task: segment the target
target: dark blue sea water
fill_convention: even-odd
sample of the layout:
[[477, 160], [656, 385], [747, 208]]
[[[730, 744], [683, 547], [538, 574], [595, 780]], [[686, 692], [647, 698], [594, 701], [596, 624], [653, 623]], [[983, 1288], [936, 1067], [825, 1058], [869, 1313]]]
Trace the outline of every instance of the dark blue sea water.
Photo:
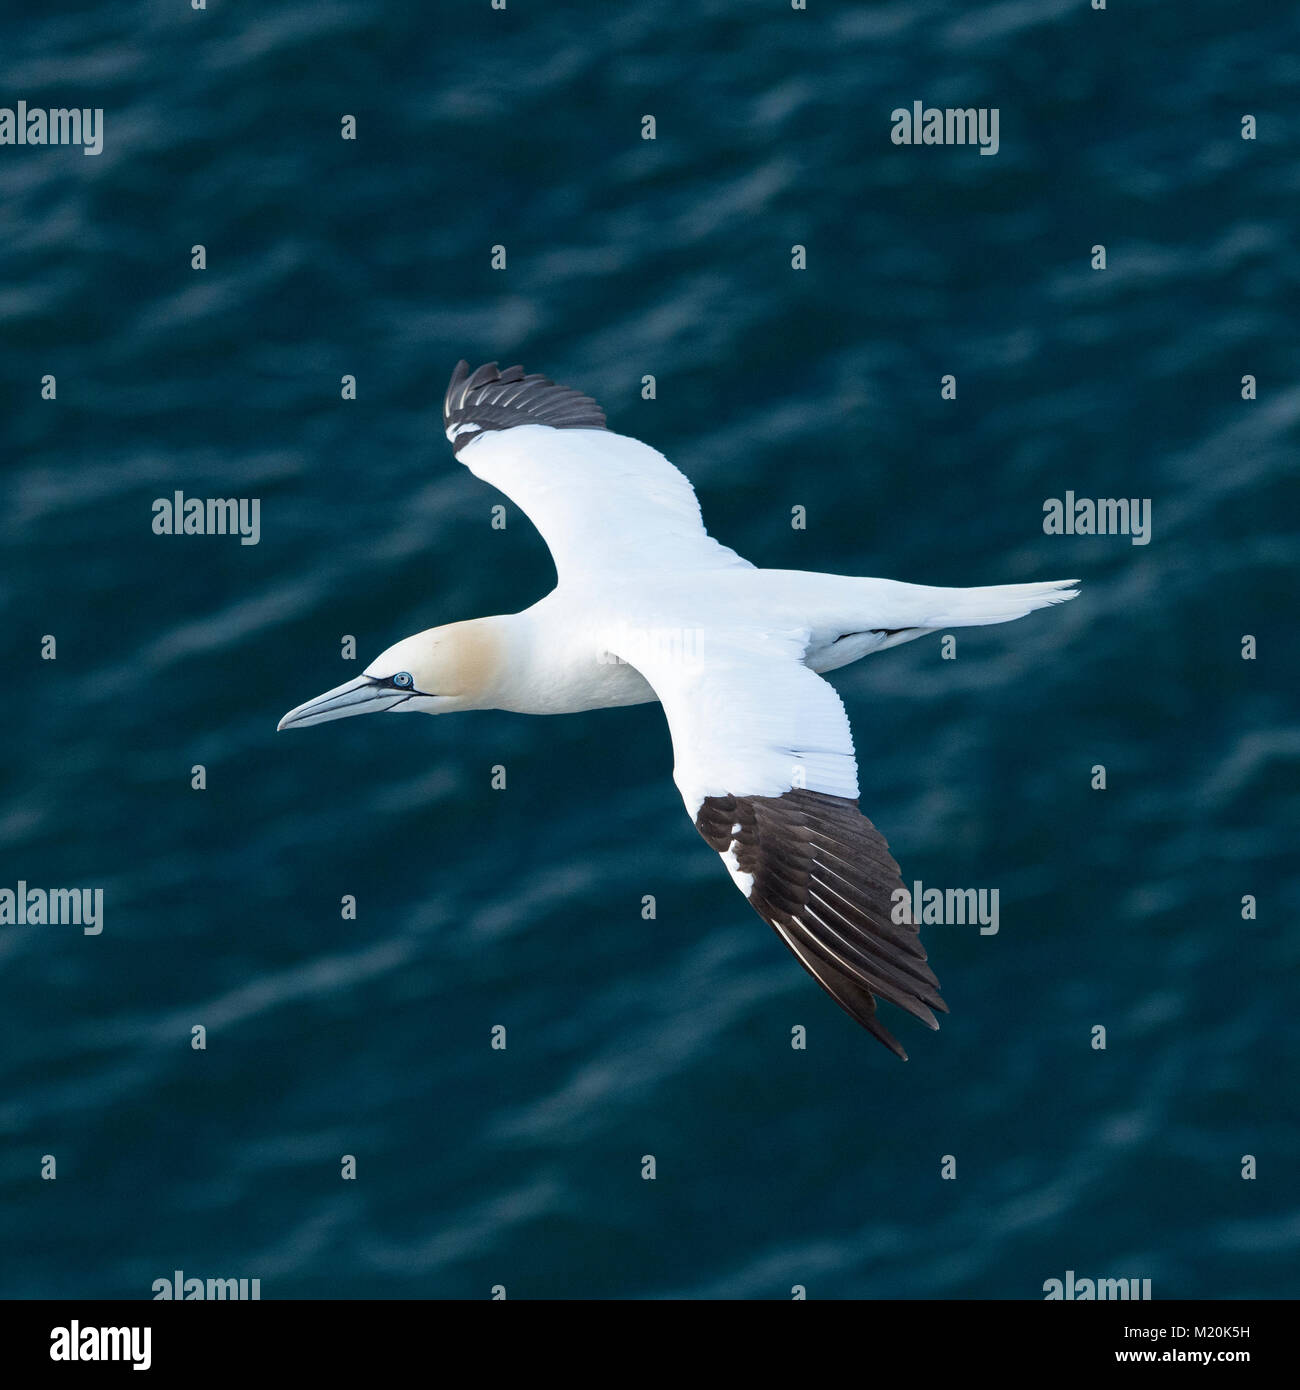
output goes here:
[[[0, 886], [102, 886], [105, 927], [0, 925], [0, 1294], [145, 1298], [163, 1276], [259, 1277], [264, 1297], [594, 1297], [1037, 1298], [1053, 1276], [1150, 1277], [1155, 1297], [1297, 1293], [1297, 764], [1295, 625], [1300, 18], [1292, 6], [1061, 0], [596, 4], [379, 1], [5, 4], [0, 11], [0, 104], [104, 108], [104, 152], [0, 145], [0, 397], [4, 404]], [[350, 721], [276, 736], [277, 717], [415, 629], [531, 604], [554, 582], [546, 550], [527, 522], [453, 460], [438, 418], [443, 386], [457, 358], [522, 363], [594, 394], [616, 428], [660, 447], [695, 481], [712, 532], [758, 563], [958, 585], [1082, 577], [1079, 600], [1012, 625], [959, 632], [954, 661], [929, 637], [836, 676], [856, 730], [864, 809], [886, 833], [909, 881], [1000, 890], [1000, 931], [934, 926], [925, 935], [952, 1014], [936, 1035], [889, 1011], [912, 1060], [901, 1065], [825, 998], [743, 901], [684, 815], [657, 706], [541, 720], [503, 714]], [[999, 152], [891, 144], [890, 111], [913, 103], [999, 108]], [[260, 499], [261, 541], [153, 535], [151, 503], [174, 494]], [[1066, 495], [1152, 499], [1151, 537], [1044, 535], [1043, 501]]]

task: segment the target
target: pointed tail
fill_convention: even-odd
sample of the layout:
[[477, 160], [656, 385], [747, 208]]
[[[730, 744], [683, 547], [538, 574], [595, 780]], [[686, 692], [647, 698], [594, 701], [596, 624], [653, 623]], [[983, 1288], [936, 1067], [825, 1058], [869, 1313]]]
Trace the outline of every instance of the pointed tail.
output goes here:
[[989, 625], [1017, 619], [1039, 609], [1068, 601], [1078, 596], [1077, 579], [1071, 580], [930, 590], [934, 611], [927, 614], [925, 625], [930, 628]]

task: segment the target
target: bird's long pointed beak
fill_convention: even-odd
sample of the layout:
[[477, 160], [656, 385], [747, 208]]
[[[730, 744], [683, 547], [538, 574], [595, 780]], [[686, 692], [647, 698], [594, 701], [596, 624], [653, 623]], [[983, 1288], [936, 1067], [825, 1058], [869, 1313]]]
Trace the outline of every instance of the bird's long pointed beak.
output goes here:
[[381, 712], [401, 703], [409, 697], [405, 694], [364, 675], [330, 690], [294, 708], [284, 715], [277, 726], [277, 732], [292, 726], [305, 726], [372, 712]]

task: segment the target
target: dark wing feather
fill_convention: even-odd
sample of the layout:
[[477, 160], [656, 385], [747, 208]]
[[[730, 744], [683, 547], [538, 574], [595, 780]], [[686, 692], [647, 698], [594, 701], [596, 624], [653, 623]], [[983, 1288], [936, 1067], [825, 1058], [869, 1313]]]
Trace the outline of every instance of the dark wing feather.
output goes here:
[[461, 360], [454, 369], [444, 400], [444, 428], [456, 454], [485, 431], [499, 431], [521, 425], [540, 424], [556, 428], [606, 429], [605, 415], [595, 401], [580, 392], [557, 384], [540, 374], [528, 374], [518, 365], [499, 371], [495, 362], [480, 366], [471, 373], [467, 361]]
[[748, 901], [788, 945], [802, 965], [847, 1012], [905, 1061], [907, 1053], [876, 1017], [876, 997], [890, 1001], [935, 1029], [938, 1025], [932, 1010], [947, 1011], [909, 912], [895, 912], [903, 882], [883, 836], [859, 810], [855, 800], [797, 788], [777, 797], [706, 796], [696, 818], [697, 829], [714, 850], [732, 859], [734, 870], [753, 878]]

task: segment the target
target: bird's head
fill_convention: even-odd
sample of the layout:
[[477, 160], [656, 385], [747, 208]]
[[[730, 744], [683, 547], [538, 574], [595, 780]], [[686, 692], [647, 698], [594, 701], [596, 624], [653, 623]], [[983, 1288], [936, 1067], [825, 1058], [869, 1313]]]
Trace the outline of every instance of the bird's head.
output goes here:
[[366, 667], [363, 674], [292, 709], [278, 722], [279, 731], [367, 713], [415, 711], [438, 713], [489, 707], [501, 659], [501, 641], [490, 620], [480, 619], [435, 628], [410, 636], [388, 648]]

